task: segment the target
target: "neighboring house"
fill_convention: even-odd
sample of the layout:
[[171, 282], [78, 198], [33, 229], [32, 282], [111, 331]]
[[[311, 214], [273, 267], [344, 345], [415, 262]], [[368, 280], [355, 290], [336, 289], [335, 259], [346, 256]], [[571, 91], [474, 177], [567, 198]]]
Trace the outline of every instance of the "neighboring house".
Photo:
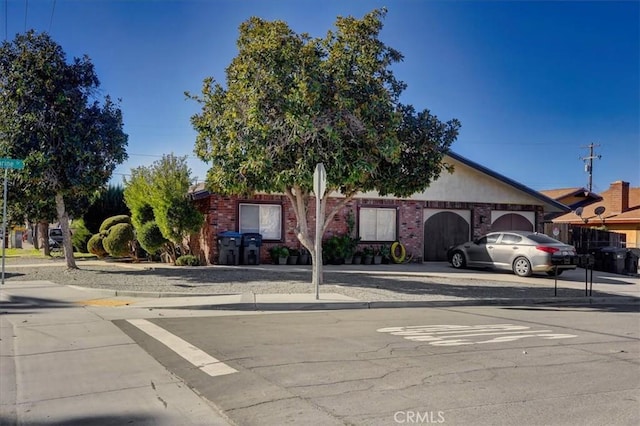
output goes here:
[[[544, 214], [569, 212], [569, 207], [525, 186], [454, 153], [449, 153], [443, 161], [454, 166], [455, 171], [451, 174], [445, 172], [423, 192], [404, 199], [387, 196], [383, 197], [374, 192], [360, 194], [353, 199], [335, 216], [324, 237], [345, 233], [347, 229], [346, 217], [352, 212], [355, 219], [355, 231], [361, 239], [360, 247], [375, 246], [400, 241], [416, 261], [445, 261], [448, 247], [464, 242], [493, 230], [533, 230], [543, 232]], [[192, 249], [200, 249], [207, 263], [217, 263], [217, 234], [225, 231], [258, 232], [263, 235], [262, 260], [268, 260], [268, 248], [274, 245], [301, 247], [295, 235], [296, 217], [285, 195], [261, 194], [250, 197], [223, 196], [210, 193], [201, 185], [192, 192], [192, 197], [207, 218], [200, 237], [191, 241]], [[311, 201], [310, 210], [314, 210], [315, 202]], [[310, 229], [314, 229], [314, 223], [310, 223]]]
[[[629, 182], [617, 181], [612, 183], [608, 189], [597, 196], [591, 198], [591, 202], [582, 204], [573, 208], [571, 212], [553, 218], [552, 223], [557, 224], [564, 224], [585, 227], [605, 227], [610, 231], [626, 235], [626, 243], [628, 248], [640, 248], [640, 187], [631, 188]], [[542, 191], [545, 195], [553, 196], [555, 190], [550, 191]], [[562, 198], [555, 198], [562, 202]], [[601, 214], [596, 213], [597, 209]], [[578, 211], [578, 207], [583, 208]]]
[[[569, 207], [573, 211], [580, 207], [584, 207], [597, 201], [601, 201], [602, 197], [595, 193], [591, 192], [584, 188], [580, 187], [581, 188], [568, 188], [545, 190], [539, 191], [544, 195], [557, 201]], [[560, 214], [549, 214], [548, 219], [550, 220], [559, 215]]]

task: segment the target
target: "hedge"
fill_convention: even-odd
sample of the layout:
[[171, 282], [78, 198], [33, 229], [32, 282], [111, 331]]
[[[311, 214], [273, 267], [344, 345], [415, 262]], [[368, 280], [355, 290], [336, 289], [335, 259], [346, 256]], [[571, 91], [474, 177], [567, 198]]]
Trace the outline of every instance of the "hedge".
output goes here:
[[108, 235], [104, 238], [103, 243], [104, 249], [112, 256], [117, 257], [128, 256], [131, 252], [131, 248], [130, 244], [135, 238], [133, 230], [133, 226], [129, 223], [118, 223], [108, 228]]

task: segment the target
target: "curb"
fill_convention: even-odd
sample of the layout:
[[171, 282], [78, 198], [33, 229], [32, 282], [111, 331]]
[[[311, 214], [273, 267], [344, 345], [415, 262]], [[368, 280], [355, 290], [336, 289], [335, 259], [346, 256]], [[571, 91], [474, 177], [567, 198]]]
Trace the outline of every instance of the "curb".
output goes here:
[[419, 308], [423, 307], [440, 308], [460, 306], [529, 306], [533, 305], [542, 306], [583, 306], [587, 307], [591, 305], [636, 305], [640, 311], [640, 299], [634, 297], [621, 296], [617, 297], [589, 297], [577, 299], [571, 298], [515, 299], [465, 299], [430, 301], [412, 301], [328, 302], [309, 303], [291, 302], [280, 302], [268, 303], [258, 302], [210, 304], [183, 306], [160, 306], [156, 307], [150, 306], [144, 307], [151, 309], [214, 310], [268, 311], [299, 311], [330, 310], [363, 309]]

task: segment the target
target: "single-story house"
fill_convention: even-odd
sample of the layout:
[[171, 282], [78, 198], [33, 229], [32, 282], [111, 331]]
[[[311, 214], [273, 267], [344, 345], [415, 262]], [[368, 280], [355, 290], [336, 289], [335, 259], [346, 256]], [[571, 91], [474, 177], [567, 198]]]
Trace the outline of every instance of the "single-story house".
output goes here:
[[[334, 218], [324, 237], [347, 233], [347, 216], [354, 215], [355, 231], [361, 240], [360, 246], [377, 246], [398, 241], [404, 245], [415, 261], [443, 261], [450, 246], [472, 239], [493, 230], [528, 230], [542, 232], [545, 214], [570, 212], [568, 206], [450, 151], [443, 161], [454, 166], [454, 173], [445, 172], [424, 191], [407, 198], [384, 197], [374, 192], [362, 193], [349, 202]], [[206, 217], [206, 222], [199, 237], [191, 242], [195, 252], [200, 252], [207, 263], [217, 263], [217, 235], [225, 231], [262, 233], [261, 262], [268, 261], [268, 249], [276, 244], [291, 247], [301, 247], [294, 232], [297, 220], [286, 196], [275, 194], [257, 194], [250, 197], [226, 196], [209, 193], [201, 184], [190, 194]], [[310, 210], [315, 210], [315, 201], [311, 200]], [[313, 221], [309, 228], [315, 230]]]
[[[626, 235], [626, 243], [628, 248], [640, 248], [640, 187], [630, 187], [629, 182], [619, 180], [610, 184], [610, 188], [596, 196], [589, 197], [590, 202], [575, 206], [571, 211], [550, 219], [555, 224], [564, 224], [583, 227], [605, 227], [610, 231]], [[550, 197], [558, 196], [557, 190], [540, 191]], [[567, 203], [566, 199], [556, 197], [556, 201]]]

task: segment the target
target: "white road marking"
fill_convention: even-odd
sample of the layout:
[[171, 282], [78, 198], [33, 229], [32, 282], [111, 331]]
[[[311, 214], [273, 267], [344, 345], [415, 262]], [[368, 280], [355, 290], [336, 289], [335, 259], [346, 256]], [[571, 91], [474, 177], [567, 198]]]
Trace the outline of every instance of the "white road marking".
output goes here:
[[144, 319], [130, 319], [128, 322], [165, 345], [172, 350], [205, 373], [211, 376], [218, 376], [236, 373], [237, 371], [181, 338]]
[[[408, 340], [427, 343], [436, 346], [451, 346], [510, 342], [529, 337], [539, 337], [548, 340], [578, 337], [575, 335], [554, 333], [550, 330], [532, 330], [528, 327], [510, 324], [490, 324], [473, 326], [459, 325], [429, 325], [421, 326], [389, 327], [378, 329], [379, 332], [400, 336]], [[474, 341], [468, 338], [482, 336], [497, 336], [488, 340]]]

